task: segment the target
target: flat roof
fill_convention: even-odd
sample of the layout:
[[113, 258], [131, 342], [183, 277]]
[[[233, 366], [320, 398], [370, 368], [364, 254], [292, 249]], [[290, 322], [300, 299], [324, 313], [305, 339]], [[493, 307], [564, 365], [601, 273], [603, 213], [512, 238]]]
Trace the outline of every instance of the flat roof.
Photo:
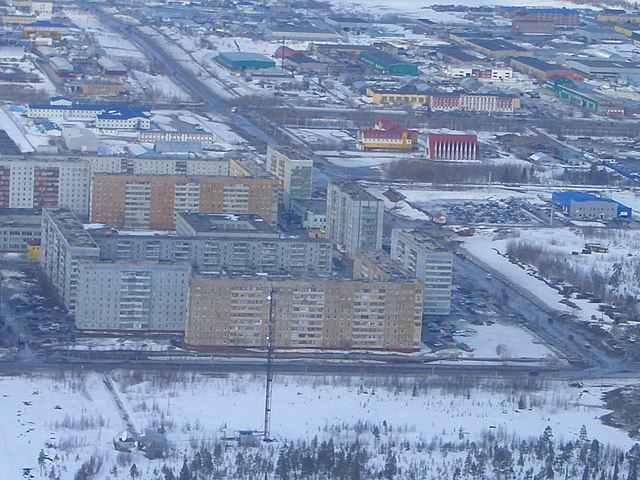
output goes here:
[[48, 214], [58, 229], [68, 245], [72, 248], [93, 248], [98, 249], [97, 245], [77, 217], [72, 211], [65, 209], [45, 209], [44, 211]]
[[374, 250], [360, 250], [360, 254], [371, 261], [373, 263], [381, 270], [389, 276], [391, 280], [403, 280], [411, 278], [413, 277], [406, 271], [384, 251], [380, 250]]
[[527, 52], [527, 49], [519, 46], [508, 41], [503, 39], [497, 38], [471, 37], [463, 35], [458, 35], [463, 38], [470, 43], [487, 49], [495, 52], [498, 51], [516, 51]]
[[376, 201], [383, 202], [368, 192], [360, 185], [352, 181], [340, 181], [334, 183], [340, 190], [342, 192], [348, 195], [353, 199], [357, 200], [372, 201]]
[[219, 56], [223, 57], [231, 61], [258, 61], [274, 63], [274, 61], [268, 57], [264, 55], [256, 53], [250, 52], [220, 52]]
[[511, 61], [516, 61], [537, 69], [544, 71], [559, 69], [564, 70], [566, 68], [559, 65], [554, 65], [538, 59], [533, 57], [513, 57]]
[[198, 234], [229, 232], [236, 232], [240, 231], [245, 232], [248, 236], [252, 233], [271, 233], [279, 236], [275, 229], [268, 224], [259, 216], [255, 214], [214, 214], [192, 213], [179, 213], [180, 217]]

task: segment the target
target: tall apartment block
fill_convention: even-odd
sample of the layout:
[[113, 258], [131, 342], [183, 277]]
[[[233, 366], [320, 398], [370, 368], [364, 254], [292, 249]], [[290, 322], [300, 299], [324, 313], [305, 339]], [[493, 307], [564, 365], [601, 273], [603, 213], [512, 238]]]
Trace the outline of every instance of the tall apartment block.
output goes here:
[[75, 312], [77, 294], [78, 278], [78, 263], [82, 260], [99, 260], [99, 248], [84, 228], [74, 213], [68, 210], [60, 209], [42, 209], [41, 257], [41, 264], [45, 274], [67, 309], [71, 313]]
[[391, 240], [391, 257], [413, 276], [424, 284], [424, 313], [430, 315], [446, 315], [450, 313], [453, 256], [449, 251], [437, 246], [427, 234], [418, 230], [393, 229]]
[[78, 265], [78, 275], [77, 298], [75, 313], [76, 326], [83, 331], [169, 332], [182, 333], [184, 329], [184, 321], [186, 313], [188, 284], [191, 274], [191, 265], [187, 262], [134, 262], [130, 261], [110, 262], [81, 261]]
[[327, 238], [336, 244], [341, 245], [352, 259], [358, 249], [380, 249], [382, 245], [384, 206], [384, 203], [369, 193], [356, 183], [352, 182], [341, 182], [337, 183], [329, 183], [327, 191]]
[[132, 229], [174, 230], [175, 225], [175, 213], [186, 212], [240, 214], [255, 213], [272, 225], [277, 222], [277, 179], [266, 176], [262, 178], [235, 176], [213, 177], [194, 177], [171, 175], [94, 174], [91, 204], [91, 221], [105, 223], [115, 228]]
[[298, 277], [196, 275], [191, 279], [185, 335], [186, 344], [196, 347], [209, 348], [218, 346], [233, 347], [265, 347], [268, 332], [270, 303], [272, 301], [275, 332], [275, 348], [376, 349], [410, 352], [419, 350], [421, 344], [422, 304], [422, 288], [415, 279], [379, 282], [363, 280]]
[[312, 196], [312, 184], [313, 164], [312, 160], [291, 148], [286, 146], [267, 146], [267, 171], [275, 176], [279, 180], [281, 197], [281, 203], [286, 210], [291, 210], [291, 199], [310, 199]]
[[83, 162], [79, 163], [60, 159], [46, 160], [27, 159], [15, 157], [1, 157], [0, 162], [0, 208], [32, 208], [55, 207], [61, 206], [72, 210], [80, 215], [88, 215], [88, 201], [90, 189], [90, 168], [88, 164]]

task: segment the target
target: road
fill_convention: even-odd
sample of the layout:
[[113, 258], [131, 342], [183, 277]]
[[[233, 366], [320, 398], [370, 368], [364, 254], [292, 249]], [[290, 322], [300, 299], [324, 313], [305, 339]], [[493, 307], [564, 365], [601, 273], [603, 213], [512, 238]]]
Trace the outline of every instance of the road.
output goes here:
[[[513, 284], [499, 272], [480, 262], [476, 259], [472, 260], [467, 256], [456, 255], [454, 265], [455, 275], [461, 278], [474, 279], [495, 299], [523, 317], [526, 321], [525, 326], [559, 351], [575, 363], [581, 363], [589, 367], [594, 375], [598, 376], [615, 373], [629, 369], [630, 365], [594, 345], [596, 339], [574, 322], [568, 320], [562, 321], [556, 319], [549, 323], [549, 317], [554, 317], [557, 312], [517, 285]], [[487, 272], [492, 274], [491, 280], [486, 279]]]
[[195, 76], [146, 35], [142, 33], [134, 27], [119, 21], [105, 13], [93, 3], [81, 2], [82, 6], [98, 16], [103, 23], [111, 29], [127, 38], [140, 47], [142, 51], [164, 66], [171, 74], [172, 78], [197, 98], [201, 99], [203, 104], [200, 108], [207, 112], [214, 114], [236, 129], [248, 140], [259, 144], [272, 145], [279, 144], [276, 139], [241, 114], [231, 112], [231, 107], [217, 95], [199, 78]]

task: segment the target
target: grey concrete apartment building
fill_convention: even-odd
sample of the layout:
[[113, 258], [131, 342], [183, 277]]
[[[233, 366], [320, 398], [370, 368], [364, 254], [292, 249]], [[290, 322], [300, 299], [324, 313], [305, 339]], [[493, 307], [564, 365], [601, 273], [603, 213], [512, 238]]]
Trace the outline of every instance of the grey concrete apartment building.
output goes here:
[[78, 265], [78, 278], [77, 299], [75, 313], [76, 326], [82, 331], [122, 331], [176, 333], [183, 333], [186, 312], [188, 284], [191, 276], [191, 265], [187, 262], [133, 262], [129, 261], [109, 262], [81, 261]]
[[452, 255], [449, 251], [437, 246], [427, 234], [418, 230], [393, 229], [391, 239], [391, 258], [398, 262], [402, 267], [423, 284], [424, 301], [423, 305], [424, 313], [428, 315], [446, 315], [450, 314], [452, 274]]
[[74, 213], [65, 209], [43, 209], [42, 214], [41, 247], [41, 264], [44, 272], [66, 308], [71, 313], [75, 313], [78, 279], [78, 263], [82, 260], [98, 260], [100, 255], [99, 248], [84, 228]]
[[383, 201], [376, 198], [356, 182], [346, 182], [330, 183], [327, 190], [327, 238], [344, 250], [347, 255], [353, 258], [358, 249], [380, 249], [382, 245], [384, 206]]
[[105, 260], [154, 260], [187, 261], [200, 271], [215, 271], [252, 272], [329, 275], [332, 267], [332, 246], [329, 240], [284, 238], [257, 215], [247, 214], [238, 215], [184, 213], [176, 215], [176, 234], [160, 234], [137, 232], [132, 236], [127, 232], [96, 232], [93, 237], [100, 250], [100, 259]]

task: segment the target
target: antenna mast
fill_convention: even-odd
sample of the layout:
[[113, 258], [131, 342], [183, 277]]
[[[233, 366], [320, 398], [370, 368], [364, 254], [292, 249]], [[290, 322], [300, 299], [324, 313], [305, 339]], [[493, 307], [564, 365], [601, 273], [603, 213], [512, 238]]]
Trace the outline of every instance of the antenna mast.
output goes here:
[[275, 289], [271, 288], [268, 296], [269, 304], [268, 334], [267, 335], [267, 370], [266, 375], [265, 398], [264, 427], [264, 441], [267, 442], [271, 441], [270, 434], [271, 408], [273, 375], [274, 352], [275, 336], [275, 313], [274, 309], [275, 305], [274, 290]]

